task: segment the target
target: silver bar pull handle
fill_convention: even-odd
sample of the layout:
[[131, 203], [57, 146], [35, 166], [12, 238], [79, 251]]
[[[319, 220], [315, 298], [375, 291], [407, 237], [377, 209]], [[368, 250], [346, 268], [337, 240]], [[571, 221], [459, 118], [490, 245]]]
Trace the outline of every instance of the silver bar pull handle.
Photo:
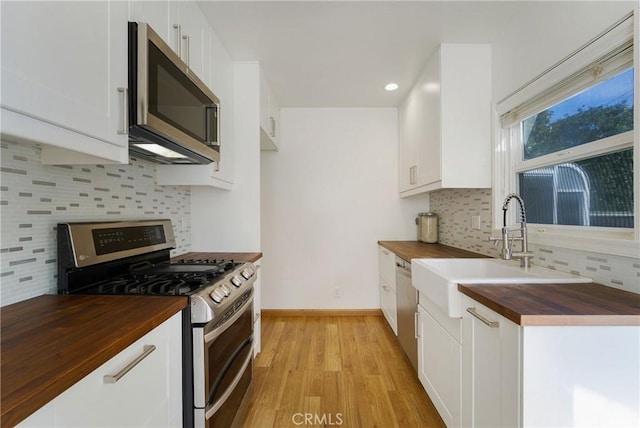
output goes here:
[[180, 58], [182, 58], [181, 53], [181, 38], [182, 40], [181, 25], [179, 24], [174, 24], [173, 27], [176, 31], [176, 52]]
[[499, 326], [499, 322], [495, 321], [491, 321], [488, 319], [479, 314], [476, 310], [476, 308], [467, 308], [466, 311], [486, 325], [491, 328], [498, 328]]
[[270, 125], [270, 136], [273, 138], [275, 138], [276, 134], [276, 128], [275, 119], [271, 116], [269, 117]]
[[415, 312], [414, 315], [414, 335], [416, 339], [419, 339], [420, 338], [419, 331], [419, 318], [420, 314], [419, 312]]
[[141, 354], [116, 374], [114, 375], [105, 375], [103, 378], [103, 383], [110, 384], [116, 383], [118, 381], [149, 355], [156, 349], [156, 345], [143, 345], [143, 353]]
[[120, 135], [124, 135], [128, 134], [128, 89], [120, 87], [117, 89], [120, 94], [122, 108], [121, 106], [122, 117], [121, 115], [122, 121], [122, 127], [118, 129], [117, 133]]
[[184, 59], [186, 63], [188, 68], [190, 68], [190, 36], [186, 35], [182, 36], [182, 39], [185, 40], [186, 52], [185, 59]]

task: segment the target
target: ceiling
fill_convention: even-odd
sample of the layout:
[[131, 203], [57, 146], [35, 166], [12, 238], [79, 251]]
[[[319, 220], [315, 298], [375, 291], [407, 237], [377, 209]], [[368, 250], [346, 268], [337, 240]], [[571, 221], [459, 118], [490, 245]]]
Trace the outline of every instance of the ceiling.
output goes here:
[[[404, 97], [429, 57], [440, 43], [490, 43], [503, 36], [505, 25], [526, 17], [530, 8], [544, 6], [545, 2], [499, 1], [495, 2], [475, 1], [253, 1], [202, 1], [198, 4], [234, 61], [259, 61], [263, 68], [281, 107], [396, 107]], [[384, 85], [393, 81], [401, 87], [395, 92], [384, 91]]]

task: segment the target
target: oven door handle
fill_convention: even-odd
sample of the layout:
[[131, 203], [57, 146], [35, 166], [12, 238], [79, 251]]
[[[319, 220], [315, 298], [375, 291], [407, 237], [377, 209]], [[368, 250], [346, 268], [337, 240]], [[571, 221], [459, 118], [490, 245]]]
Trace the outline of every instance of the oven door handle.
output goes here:
[[[208, 419], [223, 405], [239, 383], [245, 371], [253, 358], [253, 351], [250, 350], [240, 370], [227, 389], [217, 402], [205, 413], [205, 418]], [[219, 386], [224, 376], [237, 357], [243, 350], [246, 346], [251, 344], [253, 340], [252, 335], [243, 341], [243, 342], [229, 359], [217, 378], [211, 391], [209, 399], [206, 404], [207, 406], [211, 404]]]
[[220, 326], [216, 328], [208, 333], [204, 335], [204, 343], [207, 344], [214, 340], [222, 333], [226, 330], [227, 326], [232, 325], [237, 319], [241, 317], [248, 306], [252, 304], [253, 300], [253, 294], [241, 307], [237, 309], [233, 316], [226, 321]]

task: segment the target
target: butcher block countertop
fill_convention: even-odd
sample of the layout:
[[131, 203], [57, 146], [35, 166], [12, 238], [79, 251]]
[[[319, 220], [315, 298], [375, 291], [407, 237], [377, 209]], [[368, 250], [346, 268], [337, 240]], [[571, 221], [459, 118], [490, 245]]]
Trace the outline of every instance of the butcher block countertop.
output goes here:
[[[521, 326], [560, 326], [564, 325], [617, 326], [625, 325], [640, 326], [640, 294], [624, 291], [594, 283], [573, 284], [458, 284], [459, 291]], [[378, 241], [379, 245], [408, 261], [414, 258], [478, 258], [487, 256], [438, 244], [427, 244], [416, 241]]]
[[458, 284], [458, 290], [501, 315], [522, 326], [558, 326], [569, 325], [573, 326], [622, 325], [640, 326], [640, 294], [620, 290], [594, 283], [583, 283], [579, 284], [507, 284], [501, 285], [489, 284]]
[[416, 241], [378, 241], [379, 245], [389, 250], [406, 261], [410, 261], [415, 258], [486, 258], [486, 256], [476, 253], [439, 244], [429, 244]]
[[171, 261], [176, 261], [184, 259], [231, 259], [246, 262], [255, 262], [263, 257], [261, 252], [189, 252], [172, 258]]
[[78, 296], [44, 295], [1, 308], [1, 328], [0, 337], [1, 361], [0, 365], [1, 399], [0, 425], [4, 427], [14, 426], [106, 362], [188, 305], [187, 297], [143, 296]]

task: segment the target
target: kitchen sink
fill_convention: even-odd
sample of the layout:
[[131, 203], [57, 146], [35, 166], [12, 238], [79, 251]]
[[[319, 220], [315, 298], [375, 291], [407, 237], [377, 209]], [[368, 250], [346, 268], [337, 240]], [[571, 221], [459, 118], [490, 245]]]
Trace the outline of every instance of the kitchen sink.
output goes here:
[[423, 296], [428, 298], [452, 318], [458, 318], [462, 316], [461, 300], [460, 292], [456, 289], [458, 284], [547, 284], [570, 283], [585, 283], [592, 282], [591, 278], [558, 271], [535, 265], [528, 268], [521, 268], [518, 261], [485, 258], [481, 259], [466, 258], [456, 259], [412, 259], [412, 284]]

